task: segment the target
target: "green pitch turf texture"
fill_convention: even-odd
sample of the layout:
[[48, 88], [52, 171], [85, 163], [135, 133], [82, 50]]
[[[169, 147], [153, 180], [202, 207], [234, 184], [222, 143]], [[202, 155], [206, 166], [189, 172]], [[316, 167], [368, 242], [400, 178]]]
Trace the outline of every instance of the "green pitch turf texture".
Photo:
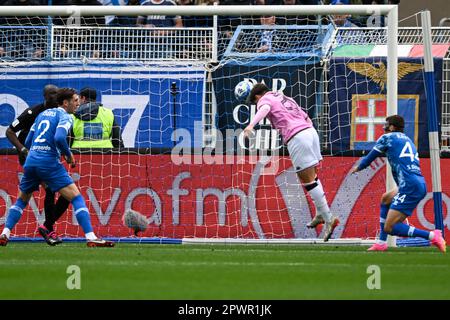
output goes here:
[[[450, 299], [450, 254], [442, 254], [434, 247], [412, 248], [393, 248], [386, 252], [368, 253], [365, 247], [324, 246], [226, 245], [177, 245], [119, 244], [114, 248], [88, 248], [82, 243], [68, 243], [55, 247], [50, 247], [43, 243], [9, 243], [7, 247], [0, 247], [0, 299], [199, 299], [380, 299]], [[71, 265], [78, 265], [81, 271], [81, 290], [68, 290], [66, 284], [69, 275], [66, 268]], [[369, 290], [367, 286], [368, 275], [367, 268], [371, 265], [379, 265], [381, 273], [381, 289]]]

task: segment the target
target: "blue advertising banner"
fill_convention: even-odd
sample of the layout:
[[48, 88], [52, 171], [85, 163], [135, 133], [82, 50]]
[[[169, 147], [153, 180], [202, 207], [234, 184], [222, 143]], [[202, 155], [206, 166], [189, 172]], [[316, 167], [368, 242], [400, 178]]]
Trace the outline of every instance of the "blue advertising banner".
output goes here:
[[10, 68], [0, 68], [0, 148], [12, 148], [5, 135], [6, 130], [11, 122], [27, 108], [43, 102], [42, 92], [45, 85], [50, 83], [62, 87], [72, 87], [79, 90], [86, 86], [92, 87], [97, 90], [97, 99], [106, 107], [112, 109], [118, 123], [121, 127], [125, 147], [132, 148], [170, 148], [176, 143], [170, 139], [174, 129], [187, 129], [195, 139], [191, 139], [191, 147], [201, 147], [202, 142], [201, 125], [204, 96], [205, 74], [203, 68], [190, 66], [167, 67], [135, 65], [106, 65], [58, 64], [52, 63], [52, 65], [42, 65], [30, 67]]
[[[329, 85], [330, 123], [329, 133], [330, 149], [332, 153], [337, 153], [352, 150], [369, 150], [373, 147], [374, 143], [383, 133], [383, 126], [387, 113], [386, 98], [387, 72], [386, 57], [372, 57], [363, 59], [353, 58], [333, 58], [330, 63], [330, 81]], [[405, 133], [414, 141], [420, 152], [427, 152], [429, 148], [428, 140], [426, 95], [423, 80], [423, 65], [420, 58], [401, 58], [398, 65], [399, 72], [398, 81], [398, 114], [405, 118]], [[436, 113], [440, 114], [442, 94], [442, 59], [435, 59], [436, 93], [438, 110]]]

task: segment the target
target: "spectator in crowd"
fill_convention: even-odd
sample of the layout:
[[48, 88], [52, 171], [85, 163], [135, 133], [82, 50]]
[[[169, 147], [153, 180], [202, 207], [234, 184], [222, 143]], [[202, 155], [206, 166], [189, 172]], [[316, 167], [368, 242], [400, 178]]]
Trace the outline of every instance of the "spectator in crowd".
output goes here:
[[[201, 59], [205, 58], [205, 48], [211, 48], [212, 44], [207, 37], [188, 37], [182, 36], [177, 39], [183, 50], [180, 54], [180, 58], [187, 59]], [[213, 27], [213, 16], [182, 16], [182, 22], [183, 26], [187, 28], [204, 27]], [[196, 5], [195, 0], [178, 0], [178, 5], [189, 6]], [[214, 5], [214, 0], [210, 0], [200, 5]]]
[[335, 5], [343, 4], [344, 5], [348, 5], [350, 4], [350, 0], [332, 0], [330, 4]]
[[[369, 16], [365, 16], [364, 18], [366, 22], [364, 26], [371, 27], [384, 27], [385, 25], [385, 19], [383, 15], [373, 15]], [[375, 5], [383, 5], [387, 2], [384, 0], [372, 0], [370, 4]]]
[[[212, 16], [183, 16], [182, 19], [182, 25], [185, 27], [212, 27], [213, 25], [213, 20]], [[196, 5], [195, 0], [178, 0], [178, 5], [185, 6], [189, 6]], [[211, 0], [210, 2], [207, 2], [203, 5], [213, 5], [214, 1]]]
[[[173, 47], [177, 43], [173, 43], [168, 35], [172, 32], [165, 30], [156, 30], [153, 32], [149, 33], [147, 37], [141, 40], [139, 53], [139, 58], [144, 60], [161, 59], [175, 59]], [[137, 25], [149, 28], [183, 28], [183, 22], [181, 16], [152, 15], [147, 16], [139, 16], [137, 20]], [[141, 0], [141, 5], [146, 6], [176, 6], [177, 4], [172, 0]]]
[[[225, 25], [230, 29], [228, 30], [232, 32], [240, 25], [252, 25], [254, 20], [252, 17], [248, 16], [233, 16], [231, 17], [224, 17], [221, 23], [221, 25]], [[224, 0], [219, 3], [222, 5], [252, 5], [252, 0]]]
[[[40, 26], [47, 25], [47, 21], [46, 17], [33, 16], [29, 17], [28, 16], [14, 17], [2, 17], [0, 21], [0, 25], [12, 25], [35, 26]], [[41, 4], [39, 0], [7, 0], [2, 3], [3, 6], [36, 6]]]
[[97, 93], [95, 89], [88, 87], [86, 87], [81, 90], [79, 95], [80, 99], [80, 106], [72, 116], [74, 121], [71, 133], [71, 147], [76, 148], [124, 148], [119, 125], [117, 125], [113, 112], [109, 109], [105, 108], [101, 103], [96, 102], [97, 97]]
[[[361, 24], [357, 19], [353, 19], [351, 14], [345, 14], [343, 15], [333, 15], [332, 17], [334, 22], [337, 27], [350, 28], [361, 26]], [[333, 5], [347, 5], [351, 4], [351, 0], [332, 0], [331, 3]]]
[[[282, 25], [300, 25], [317, 24], [317, 17], [315, 16], [285, 16], [281, 17], [277, 17], [277, 24]], [[281, 0], [281, 5], [316, 5], [318, 4], [318, 0]], [[269, 3], [272, 4], [279, 4], [277, 3]], [[275, 0], [278, 1], [280, 0]]]
[[[316, 5], [320, 4], [320, 0], [296, 0], [294, 4], [297, 5]], [[266, 4], [275, 5], [284, 5], [283, 0], [266, 0]]]
[[[79, 24], [81, 26], [105, 26], [105, 16], [96, 16], [98, 17], [93, 16], [89, 17], [90, 16], [85, 16], [79, 17], [79, 19], [75, 16], [71, 17], [53, 17], [53, 24], [58, 25], [65, 25], [63, 26], [71, 25], [75, 25]], [[60, 6], [66, 5], [87, 6], [100, 6], [103, 4], [96, 0], [53, 0], [51, 5]]]
[[[114, 16], [108, 24], [110, 26], [132, 27], [136, 26], [137, 24], [137, 17], [135, 16]], [[140, 0], [129, 0], [123, 5], [130, 6], [135, 6], [140, 5]]]
[[[93, 17], [81, 17], [81, 25], [84, 26], [104, 26], [105, 24], [105, 16]], [[68, 0], [69, 5], [86, 6], [99, 6], [103, 5], [102, 3], [96, 0]]]
[[[139, 15], [137, 22], [138, 25], [142, 25], [146, 27], [183, 27], [182, 20], [180, 16], [151, 15], [146, 17]], [[176, 6], [177, 4], [172, 0], [141, 0], [141, 5], [150, 6]]]
[[[54, 54], [59, 58], [71, 58], [78, 59], [84, 57], [91, 59], [97, 59], [103, 57], [106, 46], [107, 39], [105, 37], [93, 34], [91, 30], [70, 29], [65, 32], [65, 38], [61, 42], [57, 34], [55, 37], [58, 48]], [[53, 17], [53, 24], [65, 26], [105, 26], [105, 16], [84, 16], [78, 17], [76, 15], [68, 17]], [[96, 0], [53, 0], [53, 5], [101, 6], [103, 4]]]
[[[131, 59], [135, 58], [132, 54], [137, 54], [140, 45], [141, 39], [137, 37], [120, 37], [119, 41], [114, 41], [108, 44], [107, 47], [109, 52], [108, 56], [113, 59], [120, 58], [126, 58]], [[106, 16], [107, 26], [118, 27], [137, 27], [137, 16]], [[131, 6], [140, 6], [140, 0], [128, 0], [122, 5]]]
[[[272, 46], [275, 30], [263, 30], [262, 32], [260, 45], [257, 51], [260, 52], [272, 52], [273, 50]], [[276, 24], [276, 17], [274, 16], [263, 16], [259, 19], [261, 20], [261, 25], [266, 26], [272, 26]]]
[[[18, 30], [18, 29], [10, 29], [3, 27], [0, 38], [0, 59], [5, 60], [32, 60], [43, 59], [44, 51], [46, 45], [45, 40], [43, 42], [42, 38], [45, 33], [44, 29], [35, 28]], [[47, 26], [47, 17], [29, 16], [25, 16], [17, 17], [9, 16], [7, 17], [0, 17], [0, 25], [5, 26]], [[2, 2], [2, 5], [7, 6], [34, 6], [42, 4], [37, 0], [7, 0]]]

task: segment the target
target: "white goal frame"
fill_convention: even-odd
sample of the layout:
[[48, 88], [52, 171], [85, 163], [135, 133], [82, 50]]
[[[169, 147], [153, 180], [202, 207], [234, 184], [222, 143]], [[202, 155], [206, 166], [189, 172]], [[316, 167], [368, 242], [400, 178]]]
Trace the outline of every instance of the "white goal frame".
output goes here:
[[[387, 115], [389, 116], [397, 113], [397, 104], [398, 86], [397, 82], [398, 66], [398, 5], [347, 5], [343, 6], [325, 5], [301, 5], [279, 6], [274, 5], [256, 6], [241, 5], [235, 6], [214, 5], [212, 6], [89, 6], [0, 6], [0, 16], [60, 16], [78, 18], [84, 16], [140, 16], [144, 15], [197, 16], [214, 16], [214, 21], [217, 25], [217, 16], [254, 16], [269, 15], [282, 16], [311, 15], [341, 15], [345, 14], [387, 16], [387, 87], [386, 91], [387, 97]], [[389, 173], [385, 188], [390, 189], [395, 185]], [[217, 58], [217, 54], [213, 54], [212, 63]], [[212, 37], [217, 40], [217, 33]]]

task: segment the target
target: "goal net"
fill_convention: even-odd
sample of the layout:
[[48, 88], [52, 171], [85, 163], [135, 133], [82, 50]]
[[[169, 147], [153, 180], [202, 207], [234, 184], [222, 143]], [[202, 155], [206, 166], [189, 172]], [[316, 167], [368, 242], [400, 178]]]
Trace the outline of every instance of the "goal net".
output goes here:
[[[112, 111], [121, 131], [123, 146], [111, 148], [72, 148], [79, 165], [69, 171], [86, 200], [96, 234], [128, 241], [178, 241], [182, 239], [275, 239], [290, 241], [294, 239], [321, 239], [321, 230], [307, 230], [306, 225], [315, 215], [314, 205], [299, 183], [283, 141], [267, 120], [261, 121], [250, 141], [243, 140], [242, 131], [256, 113], [256, 106], [241, 103], [234, 97], [234, 87], [242, 80], [265, 83], [272, 89], [293, 97], [309, 115], [319, 133], [324, 157], [319, 173], [332, 212], [340, 218], [341, 224], [335, 231], [333, 239], [374, 239], [379, 231], [379, 199], [386, 186], [385, 161], [379, 158], [371, 168], [357, 175], [349, 175], [350, 169], [381, 135], [385, 117], [392, 112], [392, 101], [397, 101], [397, 76], [397, 64], [389, 63], [397, 58], [396, 6], [295, 6], [289, 10], [280, 6], [233, 6], [156, 8], [128, 6], [115, 11], [113, 7], [75, 9], [69, 18], [63, 10], [11, 13], [1, 7], [0, 15], [8, 13], [0, 27], [0, 95], [1, 133], [0, 224], [5, 222], [7, 210], [15, 200], [22, 171], [15, 152], [5, 135], [6, 128], [24, 110], [43, 101], [42, 89], [48, 83], [80, 90], [87, 86], [97, 90], [97, 101]], [[41, 189], [33, 197], [13, 233], [17, 238], [37, 238], [36, 227], [42, 222], [45, 192]], [[406, 117], [406, 132], [417, 142], [420, 127], [419, 94], [399, 94], [398, 113]], [[67, 238], [83, 237], [70, 207], [56, 224], [56, 232]], [[137, 236], [122, 223], [122, 216], [130, 208], [147, 216], [148, 228]], [[408, 58], [398, 62], [398, 69], [407, 81], [420, 81], [421, 61]], [[389, 27], [367, 28], [367, 21], [388, 21], [379, 18], [390, 13]], [[178, 21], [183, 21], [183, 27], [173, 27]], [[157, 24], [164, 20], [171, 24]]]

